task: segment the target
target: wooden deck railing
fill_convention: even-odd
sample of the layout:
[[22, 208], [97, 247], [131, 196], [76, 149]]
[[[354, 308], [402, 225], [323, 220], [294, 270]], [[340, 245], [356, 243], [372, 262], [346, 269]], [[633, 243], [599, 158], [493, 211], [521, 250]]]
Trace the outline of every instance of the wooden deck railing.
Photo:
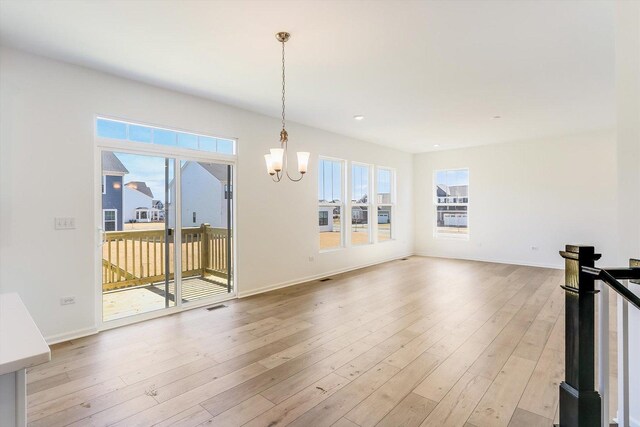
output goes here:
[[[165, 246], [169, 244], [169, 272], [170, 280], [174, 280], [174, 237], [169, 235], [169, 241], [165, 243], [165, 229], [156, 230], [140, 230], [104, 232], [102, 271], [103, 283], [103, 291], [151, 284], [165, 281]], [[182, 228], [181, 243], [182, 277], [199, 276], [203, 277], [212, 276], [227, 278], [227, 228], [213, 228], [206, 223], [199, 227]]]

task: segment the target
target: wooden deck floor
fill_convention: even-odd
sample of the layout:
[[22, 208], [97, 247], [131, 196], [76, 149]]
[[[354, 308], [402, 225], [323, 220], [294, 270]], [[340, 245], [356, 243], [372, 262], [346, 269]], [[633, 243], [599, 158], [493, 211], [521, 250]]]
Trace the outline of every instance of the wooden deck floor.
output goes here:
[[[163, 283], [108, 292], [103, 294], [103, 321], [109, 321], [165, 308], [165, 288]], [[228, 288], [222, 281], [218, 283], [196, 277], [183, 279], [182, 294], [183, 303], [228, 294]], [[169, 286], [169, 293], [170, 305], [173, 305], [175, 290], [173, 282]]]
[[563, 322], [562, 271], [556, 270], [465, 261], [413, 257], [406, 261], [396, 261], [334, 277], [331, 281], [295, 286], [228, 303], [226, 308], [210, 311], [199, 309], [114, 330], [55, 346], [50, 363], [31, 369], [28, 378], [28, 414], [30, 426], [199, 426], [374, 426], [550, 426], [556, 416], [558, 384], [563, 377]]

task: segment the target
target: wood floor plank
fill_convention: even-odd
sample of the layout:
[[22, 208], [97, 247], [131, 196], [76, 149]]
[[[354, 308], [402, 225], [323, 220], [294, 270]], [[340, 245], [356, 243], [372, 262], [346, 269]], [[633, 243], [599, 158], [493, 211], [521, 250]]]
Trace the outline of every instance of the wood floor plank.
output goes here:
[[351, 382], [336, 393], [311, 409], [303, 415], [290, 424], [293, 427], [305, 427], [312, 426], [317, 427], [330, 426], [336, 422], [398, 372], [398, 368], [392, 366], [382, 362], [370, 370], [360, 377]]
[[389, 380], [348, 413], [344, 417], [363, 427], [374, 426], [381, 420], [412, 391], [421, 380], [427, 375], [439, 364], [440, 360], [438, 357], [428, 353], [423, 353], [417, 358]]
[[533, 371], [535, 367], [535, 362], [527, 359], [511, 356], [501, 370], [467, 421], [479, 427], [488, 426], [506, 426], [508, 425]]
[[559, 385], [564, 375], [564, 353], [560, 352], [551, 348], [546, 348], [543, 352], [538, 362], [531, 379], [528, 383], [518, 405], [521, 408], [549, 419], [553, 419], [556, 410], [557, 404]]
[[333, 354], [329, 357], [314, 365], [294, 375], [266, 390], [260, 393], [265, 397], [274, 403], [278, 404], [320, 379], [334, 372], [343, 365], [369, 349], [368, 345], [361, 343], [357, 343]]
[[247, 422], [259, 415], [272, 408], [274, 404], [265, 398], [258, 394], [221, 413], [205, 423], [205, 425], [209, 424], [213, 426], [226, 427], [232, 427], [244, 425]]
[[281, 426], [288, 425], [307, 411], [326, 399], [348, 384], [348, 380], [335, 374], [330, 374], [317, 382], [297, 393], [246, 424], [246, 427]]
[[425, 398], [414, 393], [409, 393], [400, 403], [377, 424], [378, 427], [418, 427], [433, 410], [437, 406], [437, 402]]
[[345, 418], [342, 418], [332, 425], [332, 427], [360, 427], [358, 425], [350, 421]]
[[195, 427], [204, 423], [212, 418], [210, 414], [203, 408], [199, 405], [197, 405], [179, 413], [163, 422], [157, 424], [153, 427]]
[[[125, 427], [131, 427], [136, 426], [143, 427], [164, 421], [189, 406], [194, 404], [198, 404], [208, 399], [245, 381], [258, 375], [266, 370], [261, 364], [254, 363], [203, 385], [190, 390], [176, 397], [163, 402], [151, 407], [121, 421], [113, 424], [114, 426]], [[116, 411], [122, 404], [112, 408]]]
[[260, 375], [217, 395], [212, 398], [201, 403], [201, 404], [212, 416], [216, 416], [243, 401], [276, 385], [298, 373], [333, 355], [330, 351], [321, 349], [313, 352], [306, 353]]
[[465, 373], [422, 423], [421, 426], [459, 426], [464, 424], [490, 385], [492, 381], [483, 377]]
[[517, 408], [514, 413], [509, 423], [509, 427], [548, 427], [552, 425], [554, 420], [543, 417], [520, 408]]

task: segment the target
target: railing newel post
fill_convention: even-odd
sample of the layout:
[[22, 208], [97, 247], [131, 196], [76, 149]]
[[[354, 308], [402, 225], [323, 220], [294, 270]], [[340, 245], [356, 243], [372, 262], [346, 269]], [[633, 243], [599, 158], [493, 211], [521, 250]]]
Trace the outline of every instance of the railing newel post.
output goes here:
[[567, 245], [565, 251], [559, 252], [565, 260], [565, 304], [565, 380], [559, 385], [559, 425], [571, 427], [592, 427], [600, 426], [601, 420], [601, 396], [595, 389], [594, 357], [595, 353], [595, 311], [594, 296], [596, 292], [594, 277], [583, 271], [583, 267], [594, 267], [600, 255], [595, 253], [595, 247], [589, 246]]
[[600, 255], [595, 253], [595, 247], [589, 246], [567, 245], [565, 251], [559, 252], [565, 261], [565, 285], [561, 288], [565, 289], [565, 379], [560, 385], [560, 426], [579, 427], [595, 427], [600, 426], [602, 412], [600, 395], [595, 389], [595, 374], [594, 370], [595, 352], [595, 311], [594, 296], [596, 292], [595, 285], [595, 279], [590, 274], [583, 272], [582, 267], [595, 267], [595, 261], [600, 259]]

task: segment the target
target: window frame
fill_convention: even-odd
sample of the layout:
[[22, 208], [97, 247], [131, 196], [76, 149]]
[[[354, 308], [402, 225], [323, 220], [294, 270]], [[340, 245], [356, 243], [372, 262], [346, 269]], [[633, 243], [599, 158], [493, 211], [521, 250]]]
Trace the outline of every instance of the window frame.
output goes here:
[[[348, 185], [349, 193], [349, 237], [351, 246], [366, 246], [374, 243], [372, 236], [372, 205], [373, 207], [372, 198], [372, 191], [373, 185], [372, 172], [375, 167], [374, 165], [362, 162], [352, 161], [350, 163], [349, 187]], [[364, 243], [354, 244], [352, 237], [353, 229], [352, 231], [353, 223], [353, 207], [367, 207], [367, 226], [368, 240]], [[354, 202], [353, 197], [354, 176], [353, 172], [355, 166], [366, 167], [367, 169], [367, 203], [362, 203]]]
[[[319, 182], [320, 166], [322, 161], [329, 161], [339, 163], [341, 168], [340, 173], [341, 182], [339, 187], [341, 192], [340, 202], [321, 202], [318, 200], [316, 209], [331, 207], [333, 208], [338, 207], [340, 208], [340, 242], [339, 246], [323, 249], [320, 245], [320, 225], [316, 225], [317, 228], [319, 253], [325, 253], [337, 251], [344, 249], [346, 240], [345, 237], [345, 217], [346, 205], [345, 196], [348, 195], [345, 178], [347, 161], [343, 159], [326, 156], [319, 156], [317, 165], [318, 180]], [[333, 217], [331, 214], [329, 220], [333, 222]], [[349, 201], [351, 198], [349, 194]]]
[[[471, 185], [470, 184], [471, 179], [470, 168], [468, 167], [458, 167], [454, 168], [434, 169], [432, 177], [432, 189], [433, 211], [434, 215], [433, 222], [433, 234], [435, 239], [456, 240], [470, 240], [471, 228], [469, 210], [471, 197], [470, 192]], [[437, 174], [440, 172], [447, 172], [450, 171], [466, 171], [468, 176], [467, 185], [467, 203], [441, 203], [438, 201], [437, 190]], [[465, 234], [446, 232], [438, 232], [438, 206], [466, 206], [467, 230]]]
[[107, 221], [105, 217], [105, 213], [108, 211], [110, 212], [114, 212], [114, 219], [112, 220], [108, 220], [108, 222], [114, 222], [114, 230], [112, 231], [118, 231], [117, 227], [118, 225], [118, 214], [117, 209], [110, 208], [108, 209], [102, 209], [102, 230], [106, 232], [106, 228], [105, 224]]
[[[375, 199], [373, 209], [375, 212], [375, 243], [385, 243], [395, 241], [395, 228], [393, 224], [395, 216], [396, 196], [397, 191], [396, 184], [397, 177], [395, 168], [384, 166], [376, 166], [374, 178], [375, 182]], [[378, 191], [379, 181], [378, 176], [380, 170], [390, 171], [390, 194], [389, 203], [378, 203]], [[390, 215], [390, 226], [389, 239], [381, 241], [380, 242], [379, 235], [378, 212], [380, 207], [388, 207]]]
[[[328, 226], [328, 211], [319, 211], [319, 223], [318, 225], [319, 227], [324, 226]], [[320, 215], [322, 214], [327, 214], [325, 215]]]

